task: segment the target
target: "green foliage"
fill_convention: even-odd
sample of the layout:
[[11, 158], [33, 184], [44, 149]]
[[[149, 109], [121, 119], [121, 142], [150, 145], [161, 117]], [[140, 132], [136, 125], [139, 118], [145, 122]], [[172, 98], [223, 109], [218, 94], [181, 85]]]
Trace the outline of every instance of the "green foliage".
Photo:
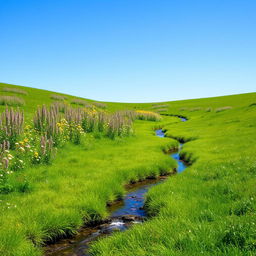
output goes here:
[[32, 191], [32, 187], [29, 181], [25, 179], [23, 182], [17, 184], [17, 188], [18, 192], [23, 193], [27, 193]]
[[[175, 116], [162, 116], [161, 122], [134, 121], [134, 136], [121, 136], [112, 141], [102, 134], [108, 129], [100, 121], [86, 135], [80, 137], [81, 143], [76, 145], [67, 138], [51, 165], [29, 165], [36, 152], [41, 155], [39, 148], [41, 136], [31, 127], [25, 129], [24, 136], [17, 143], [15, 151], [4, 152], [5, 156], [10, 154], [14, 157], [9, 160], [10, 166], [20, 159], [25, 162], [20, 172], [18, 161], [11, 175], [4, 172], [6, 180], [0, 187], [7, 194], [1, 194], [0, 203], [0, 255], [11, 256], [35, 256], [42, 255], [40, 247], [44, 241], [52, 241], [67, 234], [72, 234], [85, 222], [102, 219], [107, 216], [106, 203], [120, 197], [124, 192], [123, 185], [150, 175], [156, 175], [171, 172], [177, 165], [170, 157], [162, 152], [177, 146], [177, 141], [171, 138], [179, 138], [187, 142], [184, 146], [181, 153], [183, 157], [193, 163], [184, 173], [170, 177], [166, 182], [151, 189], [147, 196], [147, 207], [149, 214], [155, 217], [142, 225], [138, 225], [127, 231], [99, 241], [92, 245], [92, 255], [109, 255], [122, 256], [145, 255], [149, 256], [190, 255], [252, 255], [256, 254], [255, 176], [256, 172], [255, 155], [255, 140], [256, 115], [254, 105], [256, 93], [205, 99], [165, 102], [168, 115], [178, 115], [187, 116], [190, 121], [182, 122]], [[49, 107], [52, 101], [50, 97], [53, 93], [24, 87], [28, 94], [23, 96], [27, 103], [22, 108], [25, 113], [26, 122], [30, 124], [35, 111], [35, 106], [44, 104]], [[152, 104], [105, 103], [110, 114], [121, 110], [133, 119], [133, 112], [139, 109], [152, 110]], [[170, 138], [157, 138], [154, 134], [153, 128], [164, 128]], [[224, 106], [233, 107], [225, 111], [215, 111]], [[63, 138], [69, 134], [69, 130], [64, 127]], [[69, 103], [74, 97], [63, 95]], [[11, 85], [1, 84], [2, 87], [19, 88]], [[92, 105], [91, 100], [84, 100]], [[1, 111], [5, 108], [0, 106]]]
[[1, 180], [0, 187], [0, 194], [8, 194], [12, 192], [13, 190], [14, 192], [14, 189], [12, 185], [8, 184], [8, 182], [2, 182]]
[[[144, 255], [150, 256], [159, 255], [252, 255], [256, 254], [256, 217], [255, 210], [256, 204], [255, 199], [256, 193], [254, 187], [256, 179], [255, 145], [256, 137], [255, 129], [256, 125], [256, 112], [252, 107], [248, 107], [250, 102], [255, 101], [256, 94], [247, 94], [224, 97], [176, 102], [171, 103], [172, 107], [169, 114], [186, 115], [190, 121], [173, 123], [169, 121], [169, 117], [165, 116], [162, 126], [166, 132], [167, 136], [188, 142], [184, 144], [181, 154], [186, 160], [193, 163], [185, 172], [169, 179], [164, 183], [153, 188], [148, 193], [146, 205], [149, 214], [155, 217], [145, 224], [137, 226], [128, 231], [94, 243], [91, 250], [92, 255], [113, 255], [117, 256]], [[230, 108], [222, 108], [228, 104]], [[205, 108], [211, 108], [206, 113]], [[210, 111], [214, 109], [219, 111]]]

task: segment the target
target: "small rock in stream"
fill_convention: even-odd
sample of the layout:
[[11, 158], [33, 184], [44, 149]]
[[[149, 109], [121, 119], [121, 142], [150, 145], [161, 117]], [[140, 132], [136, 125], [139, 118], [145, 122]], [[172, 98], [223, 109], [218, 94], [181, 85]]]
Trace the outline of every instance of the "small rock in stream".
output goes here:
[[136, 220], [137, 218], [137, 216], [131, 215], [124, 215], [123, 217], [122, 215], [122, 220], [125, 222], [131, 222]]

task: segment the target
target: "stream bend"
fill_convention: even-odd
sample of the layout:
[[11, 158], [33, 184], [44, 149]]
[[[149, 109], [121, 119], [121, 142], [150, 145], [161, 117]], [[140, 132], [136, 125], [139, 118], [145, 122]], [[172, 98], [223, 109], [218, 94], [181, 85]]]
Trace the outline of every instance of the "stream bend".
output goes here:
[[[160, 177], [156, 179], [147, 179], [144, 181], [136, 183], [131, 185], [122, 201], [119, 201], [108, 207], [110, 217], [102, 223], [93, 227], [83, 227], [76, 236], [72, 238], [62, 239], [56, 243], [45, 246], [45, 255], [50, 256], [65, 256], [63, 255], [72, 256], [87, 256], [90, 243], [102, 237], [107, 236], [116, 231], [126, 231], [131, 225], [144, 223], [143, 222], [147, 215], [145, 209], [143, 208], [145, 201], [145, 196], [150, 188], [163, 182], [167, 177]], [[185, 170], [187, 166], [180, 158], [180, 151], [183, 145], [180, 143], [178, 151], [170, 154], [170, 156], [177, 161], [178, 165], [176, 171], [179, 173]], [[155, 131], [157, 137], [165, 137], [165, 134], [161, 128]], [[184, 117], [180, 117], [181, 121], [188, 121]]]

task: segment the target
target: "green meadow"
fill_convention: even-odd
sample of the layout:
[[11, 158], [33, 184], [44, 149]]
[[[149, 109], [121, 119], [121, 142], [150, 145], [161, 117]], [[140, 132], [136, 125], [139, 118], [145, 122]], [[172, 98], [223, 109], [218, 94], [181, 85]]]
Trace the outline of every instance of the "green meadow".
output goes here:
[[[152, 111], [161, 115], [161, 120], [152, 121], [148, 118], [135, 118], [132, 122], [132, 132], [109, 138], [106, 133], [93, 130], [83, 132], [78, 144], [68, 140], [58, 146], [51, 161], [34, 163], [28, 160], [23, 168], [15, 168], [0, 187], [0, 256], [36, 256], [43, 255], [43, 245], [69, 235], [74, 234], [81, 226], [104, 219], [108, 216], [106, 204], [120, 198], [125, 194], [124, 185], [141, 180], [149, 176], [157, 176], [173, 172], [178, 165], [169, 155], [162, 152], [178, 147], [179, 142], [185, 142], [180, 155], [190, 165], [183, 173], [171, 176], [163, 183], [150, 189], [146, 199], [146, 207], [150, 219], [141, 225], [135, 225], [127, 231], [121, 232], [93, 243], [90, 250], [91, 255], [131, 256], [208, 255], [256, 255], [256, 145], [256, 93], [252, 93], [219, 97], [158, 103], [131, 104], [127, 103], [96, 102], [91, 100], [49, 91], [0, 83], [0, 111], [4, 111], [6, 107], [24, 111], [25, 125], [32, 125], [34, 116], [38, 106], [56, 104], [56, 101], [74, 108], [89, 108], [100, 113], [105, 112], [109, 115], [117, 111]], [[159, 138], [154, 135], [157, 128], [162, 128], [166, 134], [166, 138]], [[183, 123], [177, 116], [184, 116], [189, 120]], [[15, 147], [9, 152], [18, 157]], [[19, 139], [25, 139], [22, 133]]]

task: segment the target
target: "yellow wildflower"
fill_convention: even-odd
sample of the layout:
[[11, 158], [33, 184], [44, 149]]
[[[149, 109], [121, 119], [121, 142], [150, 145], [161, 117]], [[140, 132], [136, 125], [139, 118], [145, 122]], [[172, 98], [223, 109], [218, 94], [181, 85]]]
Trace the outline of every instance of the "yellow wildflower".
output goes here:
[[7, 156], [9, 160], [13, 159], [13, 156], [10, 154], [7, 155]]

